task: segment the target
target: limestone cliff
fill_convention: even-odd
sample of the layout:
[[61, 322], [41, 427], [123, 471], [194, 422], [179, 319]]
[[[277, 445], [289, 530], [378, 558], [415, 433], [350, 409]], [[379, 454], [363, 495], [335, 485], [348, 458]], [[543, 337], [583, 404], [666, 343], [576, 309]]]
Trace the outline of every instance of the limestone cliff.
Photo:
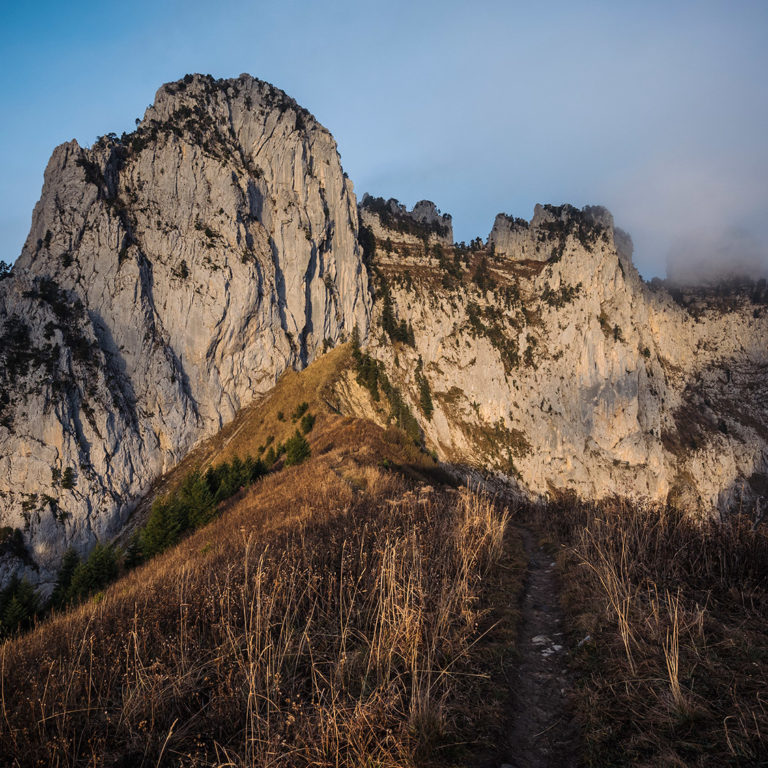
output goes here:
[[441, 213], [431, 201], [420, 201], [410, 210], [393, 198], [386, 200], [365, 194], [360, 204], [360, 223], [379, 239], [385, 251], [389, 248], [393, 235], [400, 248], [407, 247], [424, 250], [437, 245], [451, 247], [453, 243], [452, 219], [450, 215]]
[[531, 222], [500, 214], [485, 247], [418, 250], [394, 228], [373, 226], [377, 295], [375, 326], [383, 327], [382, 306], [390, 305], [389, 326], [413, 328], [413, 346], [379, 329], [372, 334], [371, 352], [384, 363], [389, 379], [398, 383], [419, 419], [429, 446], [451, 461], [494, 467], [536, 496], [564, 489], [592, 498], [612, 494], [684, 504], [701, 513], [752, 503], [764, 488], [768, 462], [768, 308], [763, 294], [735, 293], [728, 302], [704, 297], [686, 303], [660, 285], [644, 284], [631, 261], [631, 239], [614, 225], [610, 214], [600, 207], [538, 206]]
[[[351, 183], [342, 170], [334, 139], [313, 117], [278, 89], [245, 75], [225, 82], [197, 75], [163, 86], [133, 134], [102, 137], [88, 150], [73, 141], [54, 150], [24, 250], [0, 290], [0, 525], [21, 528], [39, 570], [25, 569], [33, 581], [51, 582], [61, 554], [71, 545], [82, 551], [117, 532], [135, 501], [153, 478], [176, 463], [197, 440], [220, 429], [244, 405], [271, 387], [284, 368], [305, 366], [326, 345], [369, 323], [370, 298], [359, 246], [357, 206]], [[6, 559], [0, 581], [20, 563]]]
[[[632, 263], [632, 243], [601, 207], [537, 206], [531, 221], [499, 214], [487, 242], [454, 245], [451, 217], [424, 200], [409, 210], [394, 199], [364, 197], [359, 208], [330, 134], [283, 92], [248, 76], [221, 81], [197, 75], [163, 86], [133, 134], [103, 136], [88, 150], [73, 141], [54, 150], [25, 247], [9, 276], [0, 275], [0, 586], [14, 571], [50, 588], [63, 551], [72, 546], [82, 552], [116, 535], [150, 484], [272, 386], [286, 368], [302, 368], [357, 327], [377, 376], [380, 370], [396, 420], [443, 459], [480, 470], [491, 468], [533, 496], [567, 490], [591, 498], [610, 494], [673, 502], [705, 514], [747, 504], [768, 493], [768, 302], [765, 287], [696, 290], [644, 284]], [[340, 379], [338, 410], [386, 421], [392, 414], [348, 373]]]

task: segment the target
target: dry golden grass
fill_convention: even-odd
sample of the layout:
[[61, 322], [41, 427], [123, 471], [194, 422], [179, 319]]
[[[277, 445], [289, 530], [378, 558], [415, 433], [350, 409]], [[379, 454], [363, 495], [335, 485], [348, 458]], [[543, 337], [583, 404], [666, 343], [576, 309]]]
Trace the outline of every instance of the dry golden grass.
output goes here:
[[[222, 516], [167, 552], [130, 573], [90, 601], [1, 646], [0, 754], [10, 766], [157, 766], [404, 766], [444, 761], [444, 746], [477, 737], [484, 724], [478, 721], [475, 650], [483, 617], [483, 580], [505, 553], [506, 513], [480, 494], [428, 486], [424, 473], [434, 469], [430, 460], [393, 432], [349, 419], [328, 417], [313, 433], [313, 458], [305, 464], [269, 476], [224, 504]], [[389, 471], [378, 466], [383, 457], [404, 471]]]
[[331, 350], [300, 372], [290, 369], [284, 372], [275, 386], [268, 394], [240, 410], [235, 417], [215, 435], [207, 439], [187, 454], [177, 466], [156, 480], [151, 490], [137, 508], [120, 541], [126, 541], [137, 525], [144, 523], [154, 499], [174, 491], [188, 474], [196, 470], [204, 470], [214, 464], [229, 461], [236, 456], [243, 458], [249, 455], [258, 458], [262, 449], [283, 442], [293, 435], [298, 425], [290, 416], [301, 402], [307, 402], [310, 412], [317, 416], [316, 427], [321, 426], [328, 417], [336, 414], [334, 386], [342, 375], [352, 367], [350, 344], [344, 344]]
[[592, 766], [725, 766], [768, 765], [768, 535], [764, 527], [754, 531], [749, 521], [737, 516], [726, 523], [697, 523], [670, 509], [645, 509], [618, 502], [589, 505], [563, 501], [536, 511], [542, 529], [559, 550], [558, 561], [563, 574], [564, 603], [571, 625], [573, 644], [590, 634], [591, 640], [582, 644], [574, 658], [581, 680], [579, 709], [588, 750], [585, 761]]

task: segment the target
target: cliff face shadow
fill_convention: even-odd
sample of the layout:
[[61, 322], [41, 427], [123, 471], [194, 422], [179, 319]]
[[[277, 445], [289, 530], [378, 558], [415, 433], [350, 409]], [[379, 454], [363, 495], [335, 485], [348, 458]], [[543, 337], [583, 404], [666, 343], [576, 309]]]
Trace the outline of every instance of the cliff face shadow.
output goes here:
[[138, 415], [136, 405], [137, 400], [132, 383], [126, 372], [127, 368], [125, 359], [115, 341], [111, 330], [100, 313], [95, 310], [89, 310], [89, 315], [100, 347], [108, 363], [105, 378], [115, 405], [126, 418], [132, 428], [138, 429]]

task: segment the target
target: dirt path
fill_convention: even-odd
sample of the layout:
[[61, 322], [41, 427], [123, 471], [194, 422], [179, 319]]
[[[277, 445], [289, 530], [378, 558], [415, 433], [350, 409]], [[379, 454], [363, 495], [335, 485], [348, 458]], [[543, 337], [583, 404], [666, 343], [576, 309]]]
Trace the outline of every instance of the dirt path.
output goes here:
[[539, 547], [535, 535], [525, 528], [520, 528], [529, 561], [518, 643], [519, 663], [510, 682], [513, 705], [507, 757], [501, 768], [575, 768], [578, 764], [578, 732], [569, 709], [567, 694], [571, 684], [567, 666], [564, 632], [554, 565], [550, 557]]

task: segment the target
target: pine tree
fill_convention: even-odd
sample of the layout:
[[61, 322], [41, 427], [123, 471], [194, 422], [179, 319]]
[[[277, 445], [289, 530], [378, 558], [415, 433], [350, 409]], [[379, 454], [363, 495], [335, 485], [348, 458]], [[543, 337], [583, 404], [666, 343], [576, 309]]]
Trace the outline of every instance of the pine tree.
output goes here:
[[431, 420], [434, 408], [428, 381], [422, 371], [422, 361], [420, 356], [419, 358], [416, 374], [416, 380], [419, 390], [419, 407], [427, 420]]
[[351, 336], [352, 354], [354, 359], [357, 364], [359, 364], [361, 360], [360, 336], [359, 329], [357, 324], [354, 325]]
[[52, 605], [56, 607], [60, 607], [64, 605], [66, 596], [72, 580], [73, 575], [77, 566], [80, 562], [80, 558], [77, 552], [73, 549], [68, 549], [63, 556], [56, 583], [51, 598]]
[[310, 446], [304, 437], [296, 430], [293, 436], [285, 443], [285, 466], [290, 466], [299, 464], [308, 458], [311, 453]]
[[306, 413], [302, 418], [300, 424], [301, 434], [307, 435], [311, 431], [314, 426], [315, 420], [315, 416], [310, 413]]
[[15, 577], [0, 595], [0, 605], [2, 605], [2, 614], [0, 618], [0, 634], [6, 636], [18, 630], [29, 626], [39, 608], [39, 602], [36, 592], [26, 579], [20, 580]]

